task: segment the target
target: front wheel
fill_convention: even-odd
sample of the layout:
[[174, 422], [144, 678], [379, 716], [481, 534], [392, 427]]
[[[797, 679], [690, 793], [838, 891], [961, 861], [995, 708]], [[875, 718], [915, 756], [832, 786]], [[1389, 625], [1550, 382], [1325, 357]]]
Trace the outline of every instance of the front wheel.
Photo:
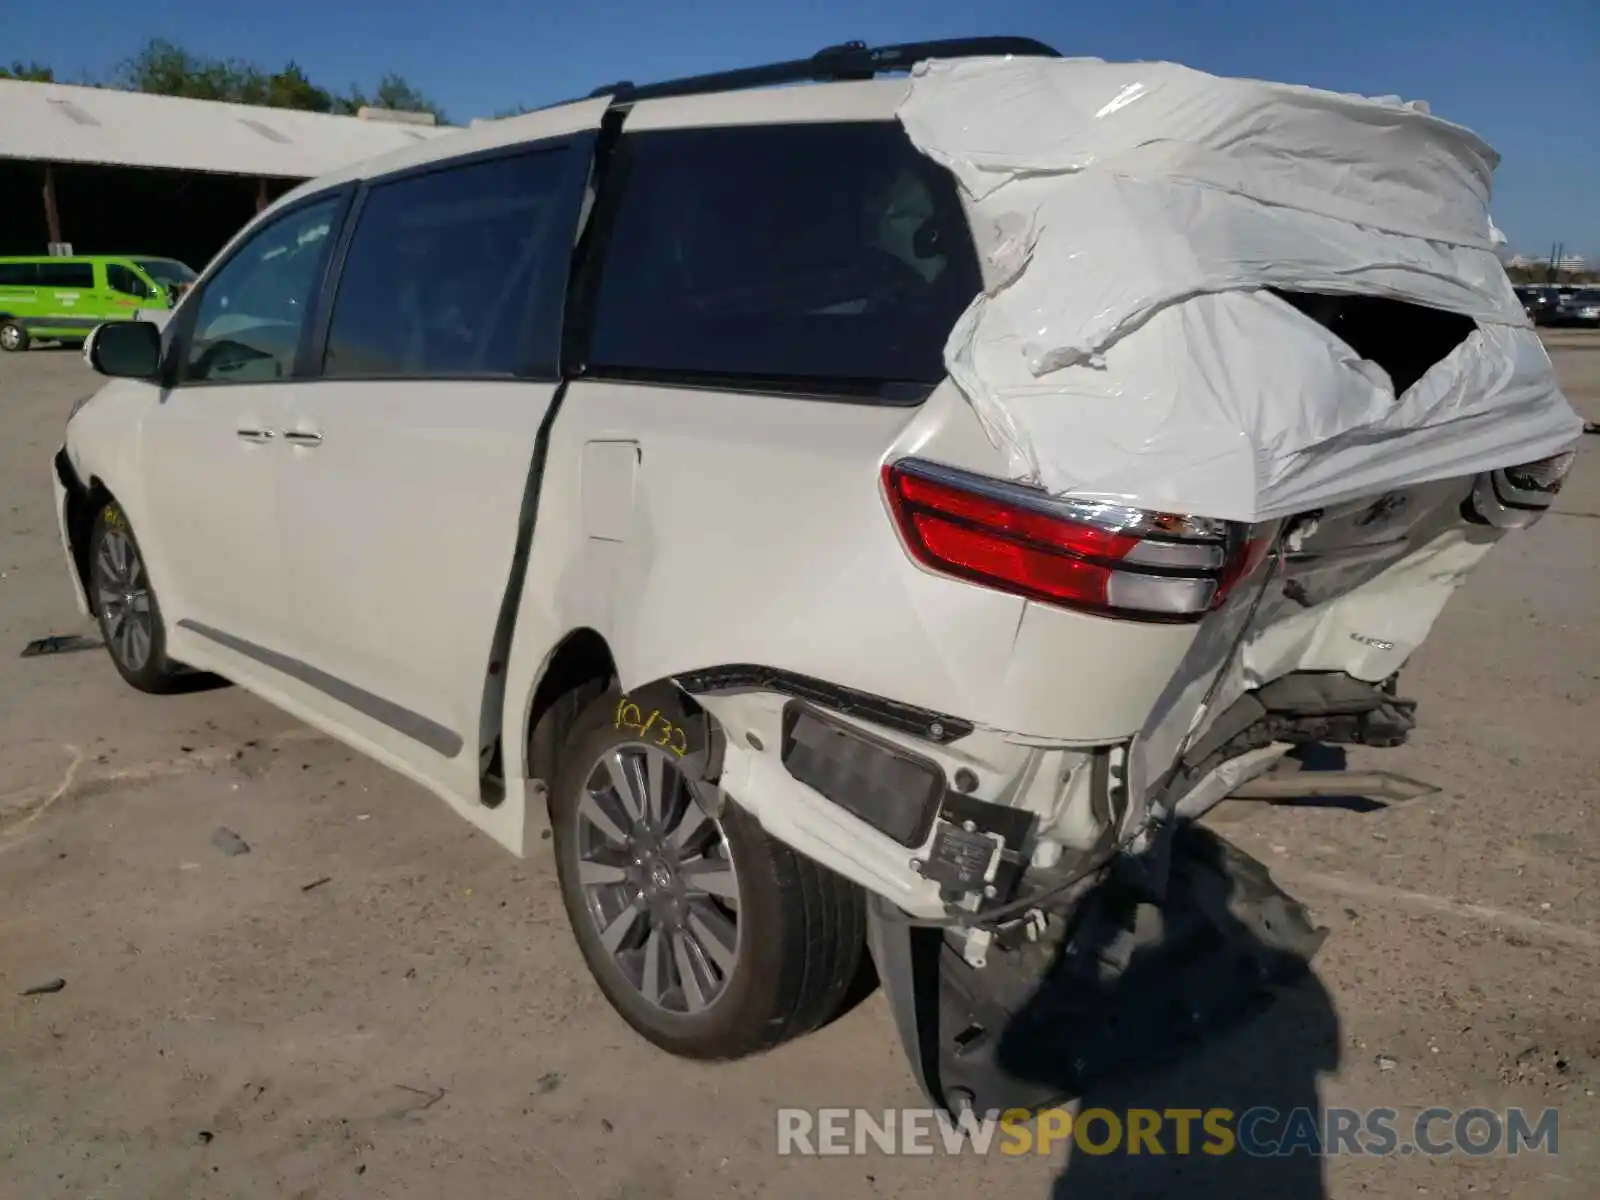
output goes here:
[[167, 658], [165, 631], [160, 608], [137, 542], [123, 512], [115, 501], [108, 501], [96, 515], [90, 538], [89, 577], [90, 594], [104, 642], [118, 673], [133, 687], [149, 693], [165, 693], [175, 688], [182, 670]]
[[[837, 1012], [858, 969], [864, 938], [864, 898], [858, 887], [768, 836], [754, 818], [729, 802], [718, 819], [706, 815], [672, 751], [616, 726], [617, 695], [601, 696], [580, 715], [565, 746], [550, 804], [558, 874], [571, 925], [588, 966], [613, 1007], [642, 1037], [673, 1054], [698, 1059], [733, 1059], [761, 1051], [816, 1028]], [[688, 714], [661, 712], [675, 725]]]
[[0, 349], [9, 352], [18, 352], [25, 351], [30, 343], [30, 337], [26, 330], [19, 324], [13, 321], [0, 322]]

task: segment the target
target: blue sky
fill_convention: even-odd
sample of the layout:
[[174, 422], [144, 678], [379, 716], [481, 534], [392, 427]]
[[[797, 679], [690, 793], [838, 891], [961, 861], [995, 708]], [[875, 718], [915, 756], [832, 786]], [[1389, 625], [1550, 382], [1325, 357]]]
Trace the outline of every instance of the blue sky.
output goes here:
[[70, 19], [10, 22], [3, 54], [52, 64], [59, 78], [105, 75], [152, 36], [166, 37], [202, 54], [246, 58], [273, 68], [292, 58], [324, 86], [373, 85], [384, 71], [398, 71], [439, 102], [455, 121], [576, 96], [621, 77], [639, 81], [806, 55], [826, 45], [857, 38], [874, 43], [993, 33], [1036, 36], [1066, 53], [1116, 59], [1171, 59], [1217, 73], [1262, 77], [1347, 91], [1426, 99], [1438, 115], [1471, 126], [1496, 146], [1504, 160], [1496, 179], [1494, 216], [1519, 251], [1539, 254], [1561, 239], [1570, 251], [1600, 260], [1600, 0], [1187, 0], [916, 0], [806, 0], [790, 6], [774, 0], [572, 0], [554, 5], [512, 0], [281, 0], [250, 5], [199, 0], [74, 0]]

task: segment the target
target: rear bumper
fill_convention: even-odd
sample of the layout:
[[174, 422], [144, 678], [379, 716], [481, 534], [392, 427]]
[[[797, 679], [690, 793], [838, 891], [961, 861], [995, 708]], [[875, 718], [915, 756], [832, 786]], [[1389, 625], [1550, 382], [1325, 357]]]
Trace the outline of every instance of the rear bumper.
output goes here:
[[972, 914], [1009, 901], [1026, 871], [1038, 882], [1108, 856], [1124, 831], [1125, 806], [1113, 792], [1117, 774], [1109, 764], [1126, 751], [1125, 744], [1080, 746], [1046, 743], [873, 697], [851, 693], [823, 694], [826, 684], [766, 671], [759, 679], [704, 673], [675, 680], [714, 720], [721, 733], [716, 778], [719, 790], [757, 818], [771, 835], [915, 917], [944, 918], [955, 902]]

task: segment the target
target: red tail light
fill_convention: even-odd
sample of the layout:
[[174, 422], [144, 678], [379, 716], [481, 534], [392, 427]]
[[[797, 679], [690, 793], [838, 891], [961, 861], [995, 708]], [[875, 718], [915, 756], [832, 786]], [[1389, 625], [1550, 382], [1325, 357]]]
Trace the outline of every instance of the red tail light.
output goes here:
[[1088, 611], [1145, 620], [1193, 621], [1222, 602], [1229, 591], [1259, 563], [1267, 548], [1267, 539], [1248, 540], [1245, 525], [1051, 496], [1036, 489], [914, 459], [905, 459], [884, 467], [883, 482], [891, 512], [911, 556], [931, 569], [1037, 600]]

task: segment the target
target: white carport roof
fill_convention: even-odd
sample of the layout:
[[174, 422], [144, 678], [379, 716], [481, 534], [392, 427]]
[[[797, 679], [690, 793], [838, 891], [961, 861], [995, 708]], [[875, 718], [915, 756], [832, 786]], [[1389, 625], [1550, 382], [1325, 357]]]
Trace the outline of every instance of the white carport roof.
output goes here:
[[67, 85], [0, 80], [0, 158], [186, 170], [254, 176], [307, 179], [362, 159], [457, 132], [453, 127], [439, 127]]

